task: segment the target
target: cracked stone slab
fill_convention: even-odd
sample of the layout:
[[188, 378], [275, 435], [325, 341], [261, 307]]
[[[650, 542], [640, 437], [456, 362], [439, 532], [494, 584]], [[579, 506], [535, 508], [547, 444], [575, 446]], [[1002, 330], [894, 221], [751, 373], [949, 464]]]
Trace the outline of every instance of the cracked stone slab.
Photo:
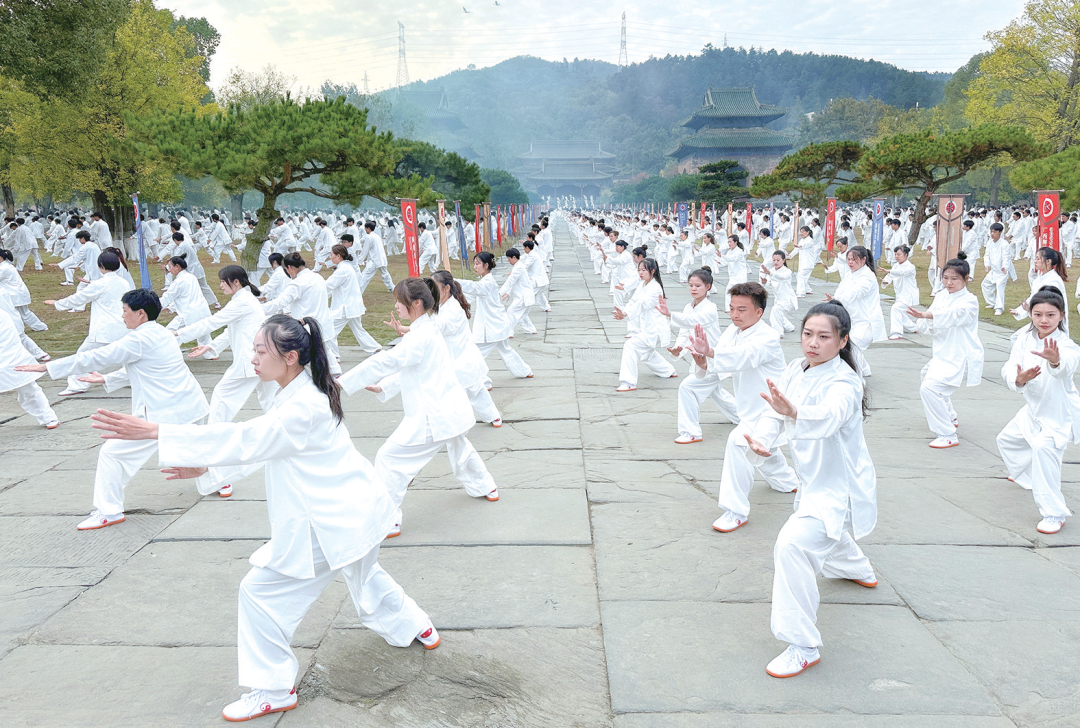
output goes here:
[[1028, 549], [983, 547], [874, 545], [865, 549], [878, 572], [886, 578], [920, 619], [935, 621], [966, 620], [1005, 621], [1030, 619], [1034, 613], [1043, 619], [1080, 620], [1080, 577]]
[[941, 622], [928, 624], [928, 628], [995, 696], [1010, 719], [1023, 726], [1047, 725], [1057, 721], [1074, 725], [1080, 724], [1080, 655], [1075, 647], [1080, 641], [1080, 621], [1019, 621], [1008, 622]]
[[77, 531], [76, 526], [81, 519], [62, 516], [50, 517], [0, 517], [0, 567], [91, 567], [114, 566], [124, 562], [169, 524], [176, 516], [129, 515], [124, 522], [107, 528], [89, 531]]
[[464, 491], [420, 490], [408, 493], [403, 502], [402, 535], [384, 542], [384, 550], [412, 546], [455, 545], [586, 545], [591, 543], [588, 504], [583, 491], [564, 489], [530, 489], [509, 487], [500, 491], [500, 501], [492, 503], [482, 498], [472, 498]]
[[784, 648], [769, 632], [769, 605], [686, 602], [606, 602], [602, 604], [605, 643], [611, 681], [612, 706], [616, 713], [677, 711], [755, 713], [829, 713], [1000, 716], [1000, 710], [968, 671], [904, 607], [824, 604], [818, 614], [824, 643], [820, 664], [794, 679], [778, 680], [767, 675], [764, 666]]
[[1015, 728], [1015, 724], [1006, 717], [939, 715], [892, 715], [810, 714], [805, 712], [789, 711], [782, 714], [773, 713], [751, 714], [674, 712], [670, 713], [633, 713], [618, 715], [615, 719], [615, 728], [774, 728], [779, 725], [796, 725], [800, 728], [926, 728], [930, 726], [937, 728]]
[[[439, 629], [466, 629], [538, 626], [567, 628], [599, 626], [595, 571], [591, 549], [586, 547], [532, 546], [453, 547], [440, 546], [403, 549], [389, 548], [380, 550], [380, 563], [418, 604], [428, 613]], [[335, 624], [339, 627], [359, 626], [355, 611], [347, 605], [341, 611]]]
[[[40, 644], [132, 645], [173, 647], [178, 646], [228, 646], [236, 644], [236, 606], [239, 583], [250, 568], [247, 559], [259, 544], [245, 541], [228, 542], [181, 542], [151, 543], [110, 574], [103, 582], [43, 624], [34, 635], [33, 642]], [[294, 635], [293, 646], [316, 647], [347, 596], [347, 589], [340, 579], [331, 584], [310, 609]]]
[[[5, 727], [61, 728], [96, 725], [139, 726], [222, 725], [221, 709], [246, 691], [237, 686], [237, 657], [235, 647], [187, 647], [65, 646], [25, 645], [9, 653], [0, 663], [0, 678], [7, 688], [0, 702]], [[314, 653], [310, 650], [295, 650], [303, 676]], [[263, 725], [273, 728], [278, 716], [267, 716]], [[62, 709], [56, 696], [62, 696]]]
[[310, 726], [354, 726], [358, 728], [385, 728], [411, 726], [549, 728], [556, 726], [599, 728], [611, 725], [603, 647], [596, 629], [519, 628], [513, 629], [441, 632], [442, 645], [428, 652], [417, 643], [406, 649], [391, 647], [369, 630], [332, 630], [322, 644], [300, 692], [300, 706], [280, 720], [283, 728]]
[[59, 610], [63, 608], [82, 593], [86, 587], [78, 586], [19, 587], [13, 586], [0, 586], [0, 614], [4, 615], [0, 623], [0, 658], [25, 640], [27, 634]]
[[219, 540], [238, 539], [264, 541], [270, 539], [270, 526], [266, 503], [261, 500], [237, 500], [217, 498], [208, 498], [200, 501], [173, 522], [156, 537], [157, 541], [180, 540]]
[[[92, 503], [95, 472], [93, 460], [84, 471], [52, 470], [27, 480], [0, 493], [0, 513], [17, 516], [85, 516], [94, 508]], [[183, 512], [201, 498], [189, 481], [168, 481], [163, 474], [143, 470], [137, 473], [124, 490], [125, 510], [154, 513]]]

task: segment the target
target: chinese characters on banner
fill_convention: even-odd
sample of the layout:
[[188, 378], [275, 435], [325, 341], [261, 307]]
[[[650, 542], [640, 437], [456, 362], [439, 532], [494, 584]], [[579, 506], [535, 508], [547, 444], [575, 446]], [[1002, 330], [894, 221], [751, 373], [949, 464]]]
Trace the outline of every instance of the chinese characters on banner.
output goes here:
[[1039, 226], [1038, 247], [1050, 247], [1056, 250], [1060, 250], [1058, 219], [1060, 212], [1059, 192], [1055, 191], [1038, 191]]
[[885, 198], [874, 198], [873, 205], [873, 217], [871, 237], [872, 253], [875, 260], [880, 260], [883, 252], [884, 222], [884, 210]]
[[439, 231], [440, 258], [444, 266], [448, 266], [449, 255], [446, 226], [444, 200], [438, 200], [438, 216], [437, 216]]
[[727, 211], [726, 235], [729, 236], [732, 234], [733, 222], [734, 221], [733, 214], [733, 203], [729, 201]]
[[827, 215], [825, 231], [826, 246], [827, 250], [832, 251], [834, 246], [836, 227], [836, 206], [837, 202], [835, 198], [827, 198]]
[[948, 261], [956, 257], [961, 247], [962, 239], [962, 227], [965, 195], [940, 195], [938, 201], [938, 219], [936, 225], [937, 245], [936, 254], [938, 267], [943, 269]]
[[681, 230], [682, 229], [686, 228], [688, 221], [688, 203], [678, 203], [678, 224]]
[[494, 240], [492, 228], [492, 224], [490, 207], [490, 203], [485, 202], [483, 205], [484, 227], [484, 236], [486, 247], [489, 251], [494, 251]]
[[706, 203], [701, 201], [700, 205], [699, 228], [704, 229], [705, 225], [706, 207]]
[[752, 205], [751, 201], [746, 203], [745, 225], [748, 238], [748, 247], [752, 247], [753, 243], [752, 232]]
[[416, 277], [420, 276], [416, 210], [416, 199], [404, 199], [400, 201], [401, 206], [406, 252], [410, 277]]

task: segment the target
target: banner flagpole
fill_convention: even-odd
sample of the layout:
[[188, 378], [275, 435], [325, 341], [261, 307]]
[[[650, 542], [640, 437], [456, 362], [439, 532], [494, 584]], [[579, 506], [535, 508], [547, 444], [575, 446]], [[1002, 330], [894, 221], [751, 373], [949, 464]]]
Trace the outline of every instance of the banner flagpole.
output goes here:
[[138, 245], [140, 281], [140, 285], [142, 289], [153, 290], [146, 258], [144, 237], [138, 198], [138, 192], [130, 196], [134, 206], [136, 233]]

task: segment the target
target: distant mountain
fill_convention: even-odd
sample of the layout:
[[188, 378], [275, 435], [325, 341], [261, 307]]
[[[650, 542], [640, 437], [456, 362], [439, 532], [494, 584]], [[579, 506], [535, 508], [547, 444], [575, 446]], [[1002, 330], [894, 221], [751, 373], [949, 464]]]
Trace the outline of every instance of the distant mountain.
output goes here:
[[393, 112], [383, 125], [437, 143], [441, 132], [429, 123], [425, 100], [443, 95], [464, 126], [454, 129], [455, 145], [464, 140], [482, 166], [515, 170], [516, 156], [529, 150], [529, 142], [539, 139], [598, 139], [604, 149], [618, 155], [615, 161], [624, 176], [657, 172], [671, 160], [666, 155], [686, 131], [677, 126], [700, 105], [708, 85], [718, 88], [753, 85], [760, 102], [788, 107], [788, 116], [769, 125], [778, 129], [797, 129], [804, 113], [821, 110], [833, 97], [875, 98], [900, 108], [937, 105], [950, 74], [934, 74], [906, 71], [885, 63], [831, 55], [706, 47], [700, 55], [657, 57], [623, 68], [602, 61], [580, 60], [551, 62], [528, 56], [517, 57], [488, 68], [456, 71], [431, 81], [415, 83], [381, 94]]

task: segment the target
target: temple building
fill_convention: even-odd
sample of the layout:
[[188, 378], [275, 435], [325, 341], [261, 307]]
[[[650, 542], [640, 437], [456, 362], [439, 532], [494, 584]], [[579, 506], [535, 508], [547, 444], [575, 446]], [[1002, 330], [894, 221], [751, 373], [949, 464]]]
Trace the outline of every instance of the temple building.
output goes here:
[[678, 173], [696, 173], [701, 165], [722, 160], [735, 160], [749, 173], [746, 182], [748, 186], [754, 177], [773, 171], [778, 163], [795, 145], [795, 137], [764, 127], [769, 123], [784, 117], [788, 111], [782, 107], [759, 103], [752, 86], [747, 88], [707, 89], [702, 106], [680, 125], [695, 132], [682, 139], [678, 147], [668, 155], [678, 159]]
[[527, 191], [543, 197], [569, 197], [579, 200], [589, 197], [598, 199], [602, 191], [611, 187], [615, 169], [611, 161], [616, 156], [602, 150], [599, 141], [564, 141], [533, 141], [528, 152], [517, 157], [521, 164], [517, 173]]

